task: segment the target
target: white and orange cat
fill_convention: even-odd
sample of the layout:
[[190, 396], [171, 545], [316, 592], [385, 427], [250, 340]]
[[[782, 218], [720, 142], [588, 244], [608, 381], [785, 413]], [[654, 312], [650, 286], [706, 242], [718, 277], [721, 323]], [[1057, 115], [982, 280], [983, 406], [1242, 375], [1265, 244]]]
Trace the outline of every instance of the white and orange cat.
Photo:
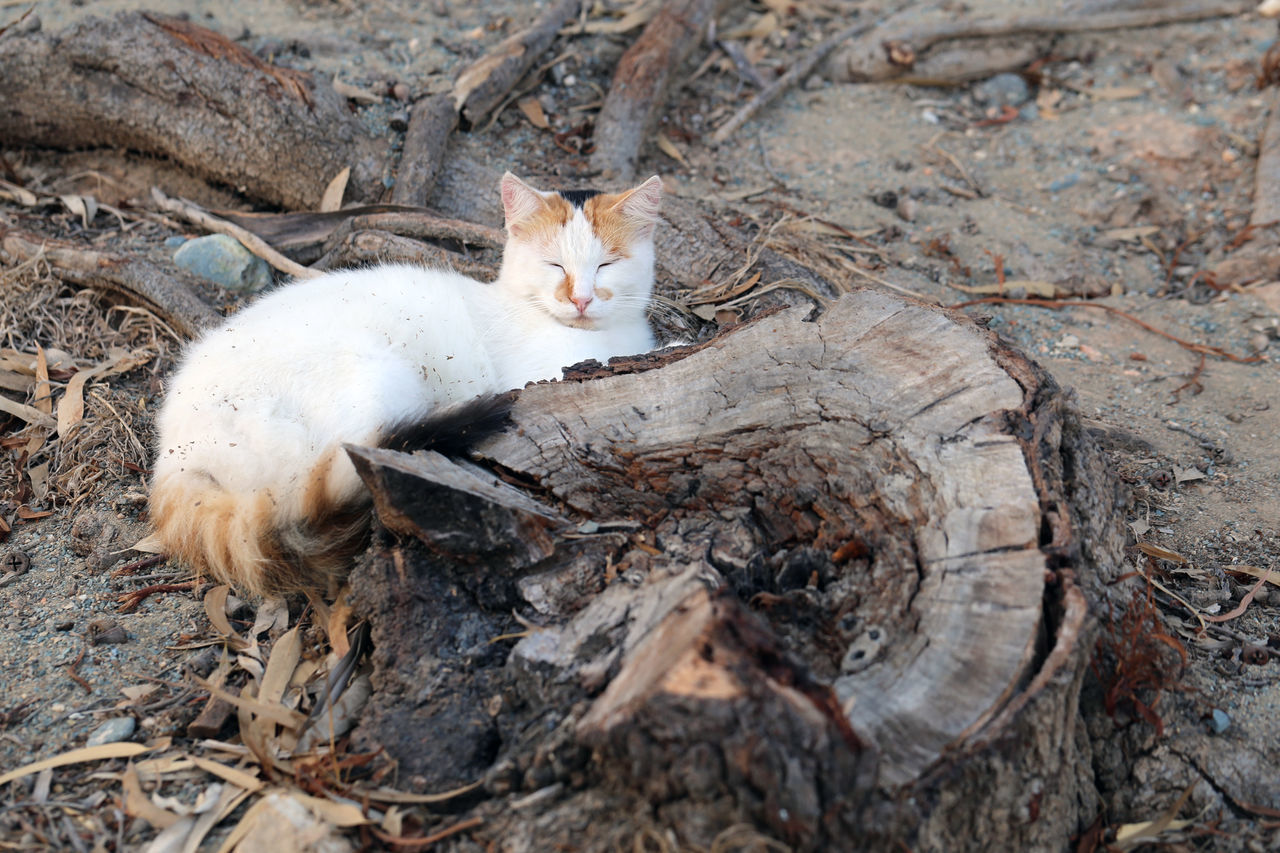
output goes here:
[[507, 172], [500, 185], [508, 237], [498, 280], [487, 285], [450, 271], [395, 265], [339, 271], [280, 287], [203, 336], [186, 352], [158, 416], [158, 448], [150, 499], [151, 516], [165, 553], [251, 593], [325, 588], [346, 570], [365, 523], [369, 497], [341, 445], [371, 445], [451, 404], [561, 376], [561, 368], [583, 360], [646, 352], [656, 345], [646, 316], [654, 280], [654, 235], [662, 184], [656, 176], [626, 193], [540, 192]]

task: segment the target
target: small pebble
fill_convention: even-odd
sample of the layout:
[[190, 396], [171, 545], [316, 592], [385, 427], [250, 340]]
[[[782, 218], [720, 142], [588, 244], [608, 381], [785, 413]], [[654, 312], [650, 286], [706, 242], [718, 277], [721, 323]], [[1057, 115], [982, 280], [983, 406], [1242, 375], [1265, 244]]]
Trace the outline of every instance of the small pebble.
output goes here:
[[400, 132], [407, 130], [409, 123], [409, 113], [405, 110], [400, 110], [391, 115], [388, 121], [390, 128], [395, 131]]
[[903, 220], [909, 222], [914, 221], [918, 212], [918, 203], [914, 200], [906, 196], [900, 197], [896, 206], [896, 214]]
[[395, 84], [392, 88], [392, 94], [395, 99], [404, 102], [409, 100], [410, 92], [408, 85], [402, 82]]
[[1210, 729], [1214, 734], [1223, 734], [1230, 727], [1230, 721], [1229, 716], [1221, 710], [1214, 708], [1211, 714], [1207, 721]]
[[177, 249], [173, 260], [180, 266], [200, 276], [231, 290], [254, 292], [262, 289], [271, 283], [271, 272], [266, 262], [251, 253], [232, 237], [220, 233], [190, 240]]
[[972, 94], [974, 101], [980, 104], [1019, 106], [1030, 99], [1030, 90], [1026, 82], [1020, 75], [1006, 72], [993, 76], [974, 87]]
[[89, 736], [86, 742], [86, 746], [95, 746], [122, 741], [127, 739], [135, 732], [136, 722], [133, 717], [119, 717], [107, 720], [96, 728]]

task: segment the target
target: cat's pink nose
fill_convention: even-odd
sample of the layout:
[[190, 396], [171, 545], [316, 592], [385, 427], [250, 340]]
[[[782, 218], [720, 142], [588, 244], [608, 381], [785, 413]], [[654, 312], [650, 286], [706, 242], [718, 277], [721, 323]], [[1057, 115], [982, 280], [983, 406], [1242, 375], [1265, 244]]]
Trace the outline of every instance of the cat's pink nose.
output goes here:
[[579, 315], [585, 315], [588, 306], [593, 300], [593, 296], [586, 296], [584, 297], [571, 297], [571, 300], [578, 310]]

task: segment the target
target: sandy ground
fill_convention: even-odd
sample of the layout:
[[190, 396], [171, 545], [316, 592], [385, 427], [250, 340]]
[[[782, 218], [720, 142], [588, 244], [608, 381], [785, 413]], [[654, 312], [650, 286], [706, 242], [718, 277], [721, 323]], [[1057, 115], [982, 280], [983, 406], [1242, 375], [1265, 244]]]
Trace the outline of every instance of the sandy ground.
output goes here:
[[[1131, 538], [1177, 552], [1186, 563], [1160, 562], [1164, 583], [1210, 614], [1231, 611], [1253, 582], [1227, 572], [1233, 564], [1280, 568], [1280, 395], [1274, 358], [1280, 327], [1280, 284], [1219, 293], [1191, 283], [1195, 273], [1220, 263], [1252, 210], [1257, 146], [1272, 94], [1253, 87], [1257, 60], [1276, 36], [1273, 23], [1244, 16], [1129, 33], [1080, 35], [1063, 39], [1011, 122], [983, 124], [997, 109], [975, 101], [976, 86], [844, 85], [816, 76], [745, 127], [729, 145], [712, 151], [699, 138], [726, 115], [742, 85], [723, 62], [682, 86], [662, 125], [682, 161], [649, 146], [641, 169], [663, 175], [671, 193], [718, 200], [728, 215], [793, 229], [806, 213], [866, 237], [874, 253], [833, 233], [824, 240], [858, 264], [849, 282], [875, 285], [865, 273], [945, 305], [975, 297], [962, 289], [994, 284], [998, 255], [1006, 278], [1110, 295], [1101, 300], [1170, 334], [1258, 360], [1247, 364], [1198, 355], [1117, 315], [1093, 308], [1063, 309], [988, 304], [970, 307], [1072, 389], [1132, 492]], [[153, 707], [123, 697], [120, 688], [181, 680], [190, 652], [171, 649], [204, 630], [201, 603], [181, 594], [151, 598], [132, 614], [116, 614], [115, 597], [139, 581], [109, 576], [99, 557], [139, 538], [144, 477], [123, 467], [77, 506], [55, 505], [53, 517], [17, 526], [3, 550], [28, 553], [33, 568], [0, 590], [0, 714], [25, 706], [24, 719], [0, 718], [0, 770], [77, 745], [106, 717], [135, 716], [142, 737], [179, 733], [193, 711], [182, 698]], [[1174, 605], [1163, 612], [1191, 658], [1182, 689], [1166, 693], [1156, 708], [1166, 731], [1102, 717], [1092, 720], [1098, 778], [1117, 789], [1107, 822], [1150, 819], [1197, 781], [1184, 815], [1227, 828], [1229, 839], [1193, 835], [1190, 843], [1220, 849], [1277, 843], [1249, 806], [1280, 809], [1279, 663], [1244, 665], [1238, 638], [1194, 639], [1192, 617]], [[512, 5], [268, 1], [249, 8], [165, 0], [148, 7], [179, 10], [277, 60], [365, 86], [405, 80], [416, 92], [439, 91], [459, 64], [495, 42], [530, 14]], [[566, 155], [511, 108], [488, 133], [458, 136], [432, 204], [445, 213], [498, 226], [497, 179], [505, 169], [574, 183], [586, 161]], [[27, 179], [66, 190], [141, 195], [150, 181], [180, 181], [170, 170], [103, 151], [61, 156], [9, 152]], [[581, 120], [571, 107], [592, 102], [623, 42], [571, 41], [576, 53], [535, 92], [557, 131]], [[1244, 615], [1225, 624], [1241, 637], [1262, 645], [1280, 636], [1280, 596], [1263, 588]], [[165, 350], [152, 366], [115, 382], [137, 405], [136, 433], [146, 441], [159, 377], [173, 350]], [[120, 0], [73, 4], [44, 0], [33, 4], [46, 29], [136, 5]], [[85, 647], [90, 622], [118, 621], [130, 641]], [[761, 63], [778, 62], [785, 33], [761, 40]], [[788, 24], [803, 42], [829, 25], [818, 19]], [[77, 670], [92, 693], [68, 677], [68, 667], [88, 648]], [[384, 122], [392, 104], [367, 110], [370, 123]], [[235, 198], [215, 188], [202, 197], [223, 204]], [[752, 6], [735, 13], [741, 23], [760, 11]], [[93, 517], [115, 530], [94, 533]], [[1226, 730], [1210, 728], [1215, 709]], [[1056, 4], [1016, 3], [1023, 10]]]

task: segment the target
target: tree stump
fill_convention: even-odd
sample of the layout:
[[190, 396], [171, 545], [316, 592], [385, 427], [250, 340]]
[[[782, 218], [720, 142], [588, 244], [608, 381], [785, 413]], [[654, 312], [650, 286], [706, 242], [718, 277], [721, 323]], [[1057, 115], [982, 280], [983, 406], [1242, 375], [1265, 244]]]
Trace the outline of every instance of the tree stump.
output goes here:
[[453, 806], [485, 819], [471, 837], [502, 850], [620, 850], [656, 837], [685, 848], [769, 838], [806, 850], [1060, 849], [1093, 819], [1097, 800], [1076, 701], [1093, 642], [1087, 601], [1120, 564], [1119, 491], [1064, 395], [1042, 370], [963, 316], [876, 292], [846, 294], [817, 318], [805, 307], [787, 308], [730, 329], [704, 345], [569, 371], [567, 381], [530, 385], [517, 398], [510, 428], [481, 442], [469, 460], [353, 448], [352, 455], [372, 491], [382, 528], [352, 579], [356, 607], [372, 622], [376, 691], [356, 738], [397, 758], [403, 784], [434, 790], [482, 779], [481, 789]]

